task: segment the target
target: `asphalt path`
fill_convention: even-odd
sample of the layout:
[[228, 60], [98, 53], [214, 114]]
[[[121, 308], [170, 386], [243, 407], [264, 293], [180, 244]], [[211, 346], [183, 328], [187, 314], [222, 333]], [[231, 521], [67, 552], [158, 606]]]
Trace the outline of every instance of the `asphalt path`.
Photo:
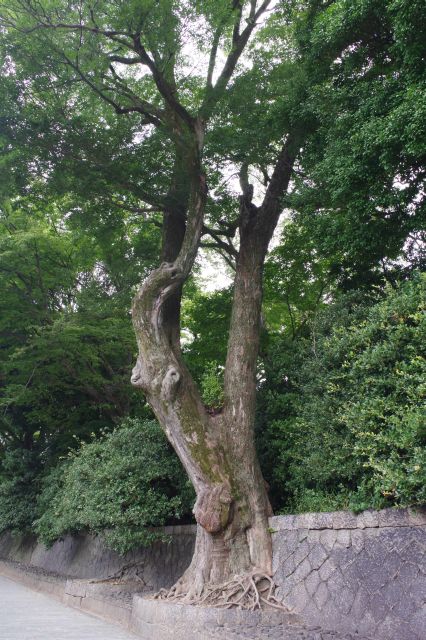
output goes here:
[[128, 633], [119, 627], [89, 615], [65, 606], [45, 595], [31, 590], [5, 577], [0, 576], [0, 640], [135, 640], [136, 636]]

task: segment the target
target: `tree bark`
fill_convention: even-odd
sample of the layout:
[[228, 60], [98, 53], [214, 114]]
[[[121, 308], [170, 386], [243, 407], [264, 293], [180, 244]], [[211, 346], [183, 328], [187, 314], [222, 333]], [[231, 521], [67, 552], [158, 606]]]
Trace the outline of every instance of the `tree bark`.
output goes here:
[[237, 263], [234, 298], [225, 375], [225, 403], [222, 414], [212, 417], [207, 413], [197, 388], [181, 356], [178, 337], [181, 288], [193, 265], [202, 233], [206, 195], [205, 179], [201, 168], [202, 126], [199, 122], [180, 161], [185, 163], [188, 179], [187, 217], [185, 230], [180, 226], [180, 237], [172, 225], [182, 225], [182, 220], [170, 213], [163, 241], [170, 240], [170, 246], [163, 249], [163, 256], [168, 259], [147, 278], [134, 298], [132, 316], [140, 353], [132, 377], [132, 384], [142, 388], [151, 407], [189, 475], [196, 492], [194, 515], [198, 525], [195, 552], [190, 566], [171, 592], [173, 596], [184, 596], [189, 601], [201, 598], [209, 586], [227, 583], [236, 575], [272, 575], [272, 547], [268, 524], [270, 506], [254, 446], [254, 427], [256, 384], [256, 367], [259, 343], [263, 265], [269, 241], [280, 212], [279, 197], [287, 187], [293, 162], [287, 152], [282, 187], [276, 197], [266, 197], [264, 207], [255, 208], [246, 192], [241, 199], [240, 249]]

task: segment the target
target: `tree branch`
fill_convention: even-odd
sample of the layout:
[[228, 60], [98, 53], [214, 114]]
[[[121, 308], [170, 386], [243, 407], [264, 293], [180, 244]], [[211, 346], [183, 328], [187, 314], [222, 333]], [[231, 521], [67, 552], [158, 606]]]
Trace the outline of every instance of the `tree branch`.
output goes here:
[[140, 34], [134, 35], [134, 49], [138, 54], [142, 63], [149, 68], [153, 77], [155, 83], [159, 91], [166, 103], [177, 116], [190, 127], [191, 130], [194, 130], [195, 124], [195, 120], [182, 104], [178, 100], [175, 95], [176, 90], [167, 80], [164, 75], [160, 70], [156, 62], [152, 59], [143, 45], [140, 38]]
[[124, 81], [117, 73], [111, 64], [109, 68], [112, 75], [112, 79], [115, 85], [123, 95], [132, 100], [134, 107], [139, 109], [146, 117], [151, 119], [153, 124], [158, 127], [162, 126], [165, 119], [165, 115], [164, 111], [138, 96]]
[[112, 55], [108, 58], [110, 62], [116, 62], [121, 64], [130, 65], [141, 64], [141, 62], [139, 58], [130, 58], [122, 56], [114, 55]]
[[[217, 55], [217, 52], [221, 36], [223, 35], [224, 28], [230, 16], [226, 15], [220, 22], [214, 34], [209, 60], [208, 70], [206, 84], [207, 91], [212, 89], [212, 79], [215, 67]], [[242, 9], [241, 0], [232, 0], [230, 15], [237, 9], [239, 14], [234, 26], [234, 33], [233, 40], [234, 42], [236, 31], [239, 35], [239, 26], [241, 21]]]
[[[195, 123], [194, 119], [181, 103], [176, 99], [175, 90], [166, 79], [162, 72], [143, 46], [140, 39], [141, 33], [133, 33], [117, 30], [101, 28], [96, 24], [92, 9], [91, 14], [92, 26], [81, 23], [75, 23], [53, 22], [48, 14], [41, 8], [40, 13], [33, 9], [30, 2], [23, 0], [17, 0], [24, 13], [28, 14], [36, 21], [36, 25], [20, 31], [29, 34], [41, 29], [67, 30], [79, 33], [88, 32], [99, 35], [119, 44], [136, 53], [139, 57], [135, 59], [124, 56], [107, 56], [109, 60], [129, 64], [134, 64], [138, 62], [148, 67], [160, 93], [170, 108], [188, 125], [193, 129]], [[122, 114], [136, 111], [143, 114], [147, 119], [149, 123], [159, 127], [158, 116], [153, 116], [151, 110], [145, 110], [140, 104], [130, 107], [122, 107], [107, 96], [93, 82], [83, 75], [79, 67], [71, 63], [82, 79], [104, 100], [114, 107], [117, 113]], [[16, 24], [10, 26], [18, 28]]]
[[[102, 29], [98, 27], [94, 20], [93, 11], [91, 12], [93, 25], [92, 27], [82, 23], [74, 23], [52, 22], [49, 15], [45, 12], [41, 6], [39, 7], [40, 11], [39, 13], [31, 7], [31, 2], [23, 0], [18, 0], [17, 4], [21, 7], [22, 12], [31, 16], [37, 22], [33, 26], [20, 31], [29, 34], [42, 29], [61, 29], [80, 32], [84, 31], [89, 32], [106, 37], [106, 38], [118, 43], [129, 49], [133, 49], [131, 37], [131, 34], [123, 31], [116, 30]], [[127, 37], [129, 40], [122, 39]], [[15, 23], [15, 28], [17, 28]]]
[[[120, 105], [106, 94], [105, 90], [112, 89], [107, 87], [99, 88], [81, 69], [78, 63], [73, 62], [66, 54], [62, 52], [62, 55], [66, 61], [66, 63], [74, 69], [79, 76], [101, 99], [114, 108], [115, 111], [118, 115], [136, 112], [144, 116], [143, 124], [151, 124], [159, 128], [163, 123], [156, 116], [149, 112], [145, 106], [151, 107], [147, 102], [138, 99], [139, 104], [124, 107]], [[156, 109], [153, 105], [152, 109], [156, 111]]]
[[[265, 12], [272, 0], [264, 0], [257, 10], [257, 0], [250, 0], [250, 14], [245, 28], [240, 34], [241, 13], [239, 9], [240, 2], [234, 4], [234, 9], [238, 9], [234, 26], [231, 50], [226, 60], [221, 73], [214, 87], [208, 86], [204, 100], [200, 110], [201, 117], [205, 120], [209, 118], [214, 108], [224, 91], [235, 69], [237, 63], [253, 31], [260, 16]], [[216, 52], [212, 61], [214, 62], [216, 57]], [[211, 56], [213, 52], [213, 46]]]
[[236, 271], [236, 267], [235, 263], [231, 260], [227, 253], [222, 251], [221, 247], [217, 244], [213, 242], [201, 242], [200, 245], [201, 248], [213, 249], [213, 250], [217, 251], [222, 258], [226, 263], [234, 272]]
[[215, 246], [219, 247], [227, 253], [231, 257], [235, 259], [238, 257], [238, 252], [233, 245], [229, 239], [227, 243], [220, 237], [219, 233], [212, 229], [204, 225], [203, 228], [203, 235], [210, 235], [215, 242]]
[[122, 181], [118, 183], [117, 182], [117, 186], [129, 191], [133, 194], [159, 211], [163, 212], [166, 208], [167, 204], [167, 199], [165, 195], [158, 195], [154, 196], [140, 188], [138, 185], [129, 183], [131, 182]]
[[143, 217], [144, 221], [153, 225], [161, 229], [163, 225], [159, 221], [152, 218], [148, 218], [146, 214], [149, 213], [158, 213], [157, 209], [149, 207], [138, 207], [130, 205], [127, 205], [123, 203], [119, 203], [113, 200], [112, 202], [113, 206], [123, 210], [128, 211], [132, 213], [139, 214]]
[[273, 210], [280, 207], [281, 199], [288, 186], [293, 169], [293, 165], [299, 149], [300, 143], [297, 134], [289, 134], [281, 150], [276, 163], [265, 194], [263, 202], [260, 208], [263, 214], [272, 209]]

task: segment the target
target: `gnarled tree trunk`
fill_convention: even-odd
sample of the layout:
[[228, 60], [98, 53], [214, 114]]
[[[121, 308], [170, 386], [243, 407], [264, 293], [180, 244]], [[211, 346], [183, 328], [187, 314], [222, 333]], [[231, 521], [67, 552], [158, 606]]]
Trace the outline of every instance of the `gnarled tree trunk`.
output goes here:
[[272, 555], [268, 521], [270, 506], [254, 446], [254, 424], [256, 385], [256, 364], [258, 352], [262, 295], [262, 271], [268, 244], [280, 212], [279, 198], [288, 185], [293, 160], [286, 145], [282, 153], [284, 159], [279, 173], [280, 188], [273, 194], [273, 177], [262, 207], [255, 207], [251, 202], [249, 185], [243, 182], [244, 190], [240, 205], [240, 248], [237, 264], [232, 315], [225, 375], [225, 404], [221, 413], [213, 417], [206, 412], [198, 390], [181, 356], [178, 339], [180, 294], [183, 283], [190, 273], [201, 237], [207, 188], [201, 167], [202, 127], [199, 122], [191, 136], [185, 153], [180, 154], [179, 165], [186, 163], [188, 189], [186, 227], [184, 235], [165, 229], [164, 236], [172, 244], [162, 253], [168, 259], [146, 279], [135, 297], [133, 305], [133, 321], [139, 348], [139, 355], [132, 377], [132, 383], [142, 388], [156, 416], [189, 475], [196, 492], [194, 514], [198, 525], [195, 552], [190, 566], [169, 594], [192, 601], [204, 598], [218, 585], [219, 590], [237, 575], [261, 578], [271, 575]]

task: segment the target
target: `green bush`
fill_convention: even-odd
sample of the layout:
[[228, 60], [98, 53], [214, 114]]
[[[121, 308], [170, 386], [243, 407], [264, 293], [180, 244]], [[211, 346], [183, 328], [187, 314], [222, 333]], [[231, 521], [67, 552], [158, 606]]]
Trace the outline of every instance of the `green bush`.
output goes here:
[[26, 533], [31, 531], [33, 521], [36, 516], [36, 497], [39, 486], [37, 468], [37, 460], [33, 452], [23, 449], [7, 450], [3, 455], [1, 462], [0, 491], [0, 533], [6, 530], [18, 533]]
[[135, 546], [149, 544], [159, 536], [149, 529], [189, 514], [193, 501], [193, 493], [186, 475], [157, 423], [153, 421], [141, 421], [128, 419], [122, 426], [103, 438], [81, 446], [77, 452], [70, 453], [69, 458], [58, 465], [44, 478], [42, 490], [38, 500], [39, 517], [35, 523], [35, 530], [40, 539], [48, 546], [64, 534], [82, 531], [103, 534], [108, 545], [122, 554]]
[[265, 474], [272, 486], [272, 496], [278, 509], [292, 511], [325, 510], [340, 508], [359, 509], [422, 503], [426, 501], [425, 450], [426, 437], [425, 418], [426, 365], [425, 358], [426, 332], [425, 303], [426, 277], [422, 275], [394, 290], [389, 289], [380, 301], [360, 304], [353, 295], [340, 300], [319, 316], [311, 328], [310, 338], [296, 342], [280, 340], [271, 352], [266, 373], [268, 382], [262, 391], [259, 441]]

